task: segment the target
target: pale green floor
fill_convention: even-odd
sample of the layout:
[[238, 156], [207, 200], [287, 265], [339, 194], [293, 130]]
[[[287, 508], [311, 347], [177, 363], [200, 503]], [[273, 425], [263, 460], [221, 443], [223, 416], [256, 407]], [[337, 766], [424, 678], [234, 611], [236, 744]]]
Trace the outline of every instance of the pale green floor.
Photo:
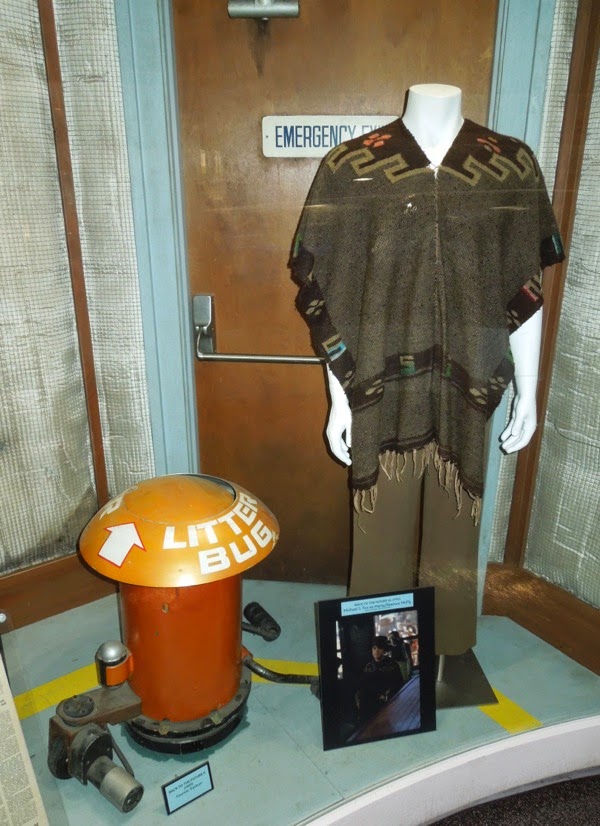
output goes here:
[[[326, 752], [322, 751], [319, 704], [306, 686], [253, 684], [245, 720], [227, 740], [202, 753], [178, 757], [156, 754], [131, 743], [116, 726], [114, 733], [146, 791], [140, 805], [129, 815], [120, 814], [90, 786], [84, 787], [75, 780], [55, 781], [46, 768], [47, 727], [53, 708], [24, 720], [23, 728], [51, 825], [140, 824], [151, 826], [167, 819], [160, 786], [208, 759], [215, 789], [171, 816], [177, 824], [268, 826], [293, 826], [369, 788], [461, 752], [509, 736], [505, 730], [476, 707], [437, 711], [437, 731]], [[596, 714], [600, 707], [600, 678], [505, 618], [481, 617], [476, 654], [492, 686], [546, 725]], [[115, 597], [110, 597], [3, 636], [12, 692], [19, 694], [89, 664], [100, 642], [119, 636]], [[340, 587], [249, 581], [244, 584], [244, 603], [257, 599], [282, 625], [282, 636], [272, 644], [245, 633], [244, 642], [257, 658], [316, 662], [313, 608], [315, 601], [345, 596]]]

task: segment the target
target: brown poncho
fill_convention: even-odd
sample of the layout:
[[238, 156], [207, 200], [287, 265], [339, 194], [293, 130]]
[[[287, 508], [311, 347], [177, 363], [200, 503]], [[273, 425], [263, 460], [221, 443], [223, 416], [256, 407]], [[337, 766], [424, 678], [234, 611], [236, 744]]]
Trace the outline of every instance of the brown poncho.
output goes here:
[[401, 473], [407, 454], [422, 447], [435, 463], [442, 485], [455, 491], [459, 508], [463, 490], [473, 499], [473, 515], [477, 518], [483, 489], [485, 425], [514, 374], [508, 336], [542, 305], [540, 269], [564, 259], [560, 238], [539, 166], [531, 150], [523, 143], [466, 120], [438, 169], [434, 168], [400, 118], [380, 130], [336, 147], [323, 159], [313, 183], [296, 233], [291, 262], [293, 277], [300, 287], [296, 305], [309, 325], [314, 350], [327, 361], [346, 392], [352, 411], [352, 483], [361, 507], [373, 509], [380, 464], [389, 475]]

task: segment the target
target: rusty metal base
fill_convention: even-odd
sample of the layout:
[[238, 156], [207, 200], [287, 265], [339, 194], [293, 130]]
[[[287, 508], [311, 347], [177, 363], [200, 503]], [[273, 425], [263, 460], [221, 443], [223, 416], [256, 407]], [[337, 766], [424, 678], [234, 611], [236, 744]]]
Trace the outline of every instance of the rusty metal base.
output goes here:
[[155, 751], [180, 754], [199, 751], [213, 745], [226, 737], [235, 729], [242, 719], [251, 687], [251, 675], [249, 669], [244, 666], [238, 691], [232, 700], [221, 708], [202, 718], [183, 722], [159, 721], [140, 715], [126, 722], [125, 726], [132, 739], [139, 744]]

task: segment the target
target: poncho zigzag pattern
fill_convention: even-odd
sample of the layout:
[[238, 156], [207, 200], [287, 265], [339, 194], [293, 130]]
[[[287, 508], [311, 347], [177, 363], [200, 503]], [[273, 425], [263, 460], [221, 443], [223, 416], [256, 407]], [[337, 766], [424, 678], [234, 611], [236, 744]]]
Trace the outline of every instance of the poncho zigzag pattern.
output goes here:
[[485, 426], [514, 375], [508, 336], [542, 306], [541, 268], [564, 259], [560, 238], [539, 166], [532, 151], [523, 143], [466, 120], [439, 167], [434, 168], [400, 118], [378, 131], [338, 146], [324, 158], [315, 177], [295, 236], [290, 265], [299, 289], [296, 306], [309, 325], [313, 347], [325, 359], [346, 392], [352, 411], [352, 480], [357, 508], [374, 509], [379, 470], [400, 479], [408, 456], [423, 448], [424, 465], [433, 461], [441, 484], [455, 495], [459, 509], [464, 491], [473, 499], [472, 514], [477, 521], [483, 491]]

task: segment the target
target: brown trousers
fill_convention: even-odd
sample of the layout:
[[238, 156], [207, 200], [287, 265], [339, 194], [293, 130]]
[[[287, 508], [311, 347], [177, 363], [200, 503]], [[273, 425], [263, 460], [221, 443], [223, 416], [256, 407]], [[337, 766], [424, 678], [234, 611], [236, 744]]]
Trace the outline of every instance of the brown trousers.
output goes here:
[[[474, 526], [471, 516], [471, 499], [464, 493], [462, 509], [457, 517], [456, 497], [440, 485], [434, 467], [428, 467], [420, 478], [410, 458], [400, 480], [389, 479], [382, 470], [379, 475], [376, 505], [373, 513], [354, 513], [353, 548], [349, 592], [351, 596], [430, 586], [435, 586], [435, 634], [437, 654], [462, 654], [476, 643], [478, 548], [479, 528]], [[416, 469], [421, 467], [421, 450], [414, 464]]]

